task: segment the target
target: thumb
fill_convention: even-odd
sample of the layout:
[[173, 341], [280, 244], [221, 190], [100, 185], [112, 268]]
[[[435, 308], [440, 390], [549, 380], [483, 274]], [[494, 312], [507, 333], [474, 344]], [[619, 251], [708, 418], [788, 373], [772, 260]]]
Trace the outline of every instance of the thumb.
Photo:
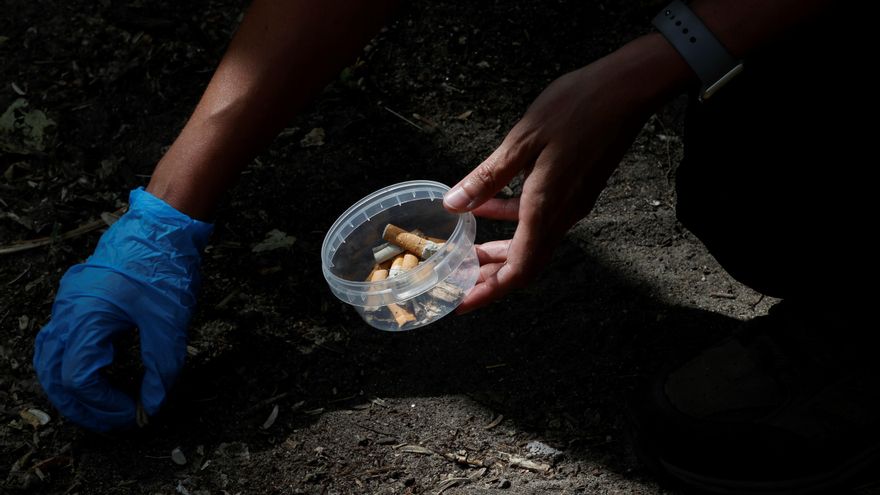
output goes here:
[[494, 196], [522, 170], [534, 162], [541, 149], [536, 138], [536, 133], [524, 130], [525, 126], [521, 120], [510, 132], [502, 143], [491, 155], [444, 195], [444, 207], [453, 212], [460, 213], [473, 210]]

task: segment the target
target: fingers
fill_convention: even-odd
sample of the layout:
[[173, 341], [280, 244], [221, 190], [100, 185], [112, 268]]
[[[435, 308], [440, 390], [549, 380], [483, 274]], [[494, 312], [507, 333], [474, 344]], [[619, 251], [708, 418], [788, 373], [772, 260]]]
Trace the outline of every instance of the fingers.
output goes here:
[[511, 240], [506, 240], [492, 241], [475, 246], [479, 262], [481, 266], [494, 263], [503, 263], [507, 258], [507, 254]]
[[105, 431], [133, 426], [135, 417], [135, 405], [133, 400], [123, 392], [112, 387], [103, 375], [102, 369], [111, 363], [113, 358], [112, 341], [119, 333], [131, 329], [131, 324], [121, 317], [112, 305], [99, 298], [88, 300], [78, 299], [74, 302], [63, 300], [55, 301], [52, 320], [38, 334], [35, 343], [34, 367], [39, 380], [50, 400], [60, 412], [73, 421], [87, 428], [98, 431]]
[[[479, 308], [503, 297], [513, 290], [523, 286], [534, 277], [550, 258], [553, 250], [568, 227], [555, 202], [567, 196], [555, 187], [548, 187], [544, 173], [536, 173], [526, 182], [522, 196], [518, 201], [506, 200], [491, 200], [479, 208], [489, 215], [503, 216], [506, 209], [515, 204], [519, 222], [512, 240], [485, 243], [477, 247], [477, 253], [481, 268], [479, 281], [456, 310], [460, 314]], [[538, 158], [538, 163], [548, 158], [543, 155]]]
[[510, 265], [503, 263], [494, 263], [482, 266], [479, 281], [456, 309], [456, 314], [463, 314], [485, 306], [503, 297], [513, 290], [522, 285], [518, 280], [519, 276], [512, 269]]
[[186, 332], [187, 318], [174, 318], [174, 315], [163, 315], [171, 318], [152, 318], [148, 321], [139, 322], [141, 341], [141, 354], [145, 370], [140, 393], [141, 402], [147, 414], [151, 416], [156, 414], [162, 406], [184, 363], [186, 351]]
[[519, 217], [520, 198], [503, 199], [492, 198], [473, 210], [473, 214], [480, 217], [498, 220], [517, 221]]
[[519, 171], [530, 165], [540, 151], [541, 147], [536, 135], [524, 121], [520, 121], [510, 132], [502, 143], [494, 152], [448, 192], [444, 197], [444, 205], [448, 210], [458, 213], [472, 210], [485, 202], [496, 194], [516, 176]]

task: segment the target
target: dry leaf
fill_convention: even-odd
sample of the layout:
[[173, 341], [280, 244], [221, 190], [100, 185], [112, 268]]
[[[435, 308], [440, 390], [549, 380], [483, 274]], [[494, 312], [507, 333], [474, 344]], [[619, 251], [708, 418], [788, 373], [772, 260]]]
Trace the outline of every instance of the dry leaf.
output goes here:
[[273, 408], [269, 416], [263, 424], [261, 428], [265, 430], [270, 428], [274, 423], [277, 418], [279, 411], [279, 406], [276, 404]]
[[296, 238], [285, 233], [277, 229], [274, 229], [267, 233], [266, 239], [252, 247], [252, 252], [256, 253], [291, 247], [295, 243]]
[[302, 147], [313, 147], [320, 146], [324, 145], [325, 132], [323, 128], [317, 127], [318, 128], [313, 128], [310, 132], [306, 134], [300, 142]]
[[497, 426], [503, 421], [504, 417], [502, 414], [500, 414], [488, 424], [483, 429], [488, 430], [493, 428]]

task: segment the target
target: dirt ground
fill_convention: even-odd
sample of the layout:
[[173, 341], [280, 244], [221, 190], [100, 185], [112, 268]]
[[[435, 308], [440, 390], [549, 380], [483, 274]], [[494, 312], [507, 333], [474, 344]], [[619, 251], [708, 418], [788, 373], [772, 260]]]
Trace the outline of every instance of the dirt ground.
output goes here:
[[[552, 79], [601, 56], [644, 30], [662, 2], [417, 1], [407, 3], [346, 70], [253, 162], [220, 207], [211, 244], [206, 253], [200, 305], [191, 326], [191, 358], [163, 413], [145, 430], [113, 435], [90, 434], [61, 419], [43, 396], [30, 363], [34, 336], [48, 319], [57, 283], [66, 268], [91, 254], [101, 230], [0, 258], [0, 492], [57, 494], [478, 493], [666, 493], [638, 463], [626, 433], [625, 406], [636, 386], [670, 356], [692, 350], [730, 331], [739, 322], [764, 313], [773, 302], [733, 281], [675, 219], [673, 181], [681, 149], [682, 100], [649, 121], [592, 214], [573, 229], [537, 283], [480, 312], [444, 319], [430, 327], [400, 334], [375, 331], [329, 292], [321, 274], [319, 252], [324, 233], [343, 210], [371, 191], [402, 180], [429, 179], [453, 184], [493, 149], [535, 96]], [[0, 110], [13, 126], [0, 134], [0, 245], [64, 233], [123, 206], [130, 188], [147, 184], [152, 167], [184, 123], [239, 19], [244, 3], [230, 0], [195, 2], [116, 0], [59, 2], [6, 0], [0, 23]], [[256, 253], [250, 249], [275, 228], [297, 239], [290, 248]], [[512, 234], [512, 225], [480, 220], [478, 242]], [[46, 425], [33, 426], [19, 413], [35, 407], [52, 417]], [[303, 146], [303, 138], [317, 127], [326, 131], [322, 145]]]

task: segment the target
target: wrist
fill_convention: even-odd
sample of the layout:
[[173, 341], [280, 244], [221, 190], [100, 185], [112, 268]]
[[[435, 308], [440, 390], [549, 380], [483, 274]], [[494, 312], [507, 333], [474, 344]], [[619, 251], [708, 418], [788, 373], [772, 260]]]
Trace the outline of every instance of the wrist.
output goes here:
[[242, 152], [241, 138], [233, 137], [232, 132], [235, 127], [233, 118], [202, 119], [193, 116], [169, 149], [157, 164], [146, 191], [183, 213], [198, 220], [210, 220], [221, 196], [233, 183], [240, 169], [249, 161], [246, 154]]
[[699, 84], [699, 79], [677, 52], [659, 33], [651, 33], [633, 40], [597, 62], [613, 68], [618, 74], [618, 83], [628, 91], [627, 98], [640, 110], [649, 114], [654, 112], [661, 106], [676, 96]]
[[160, 200], [175, 210], [193, 219], [206, 220], [211, 217], [214, 207], [213, 202], [205, 201], [204, 197], [200, 196], [196, 187], [187, 177], [178, 178], [171, 174], [163, 173], [158, 167], [145, 190], [156, 199]]

